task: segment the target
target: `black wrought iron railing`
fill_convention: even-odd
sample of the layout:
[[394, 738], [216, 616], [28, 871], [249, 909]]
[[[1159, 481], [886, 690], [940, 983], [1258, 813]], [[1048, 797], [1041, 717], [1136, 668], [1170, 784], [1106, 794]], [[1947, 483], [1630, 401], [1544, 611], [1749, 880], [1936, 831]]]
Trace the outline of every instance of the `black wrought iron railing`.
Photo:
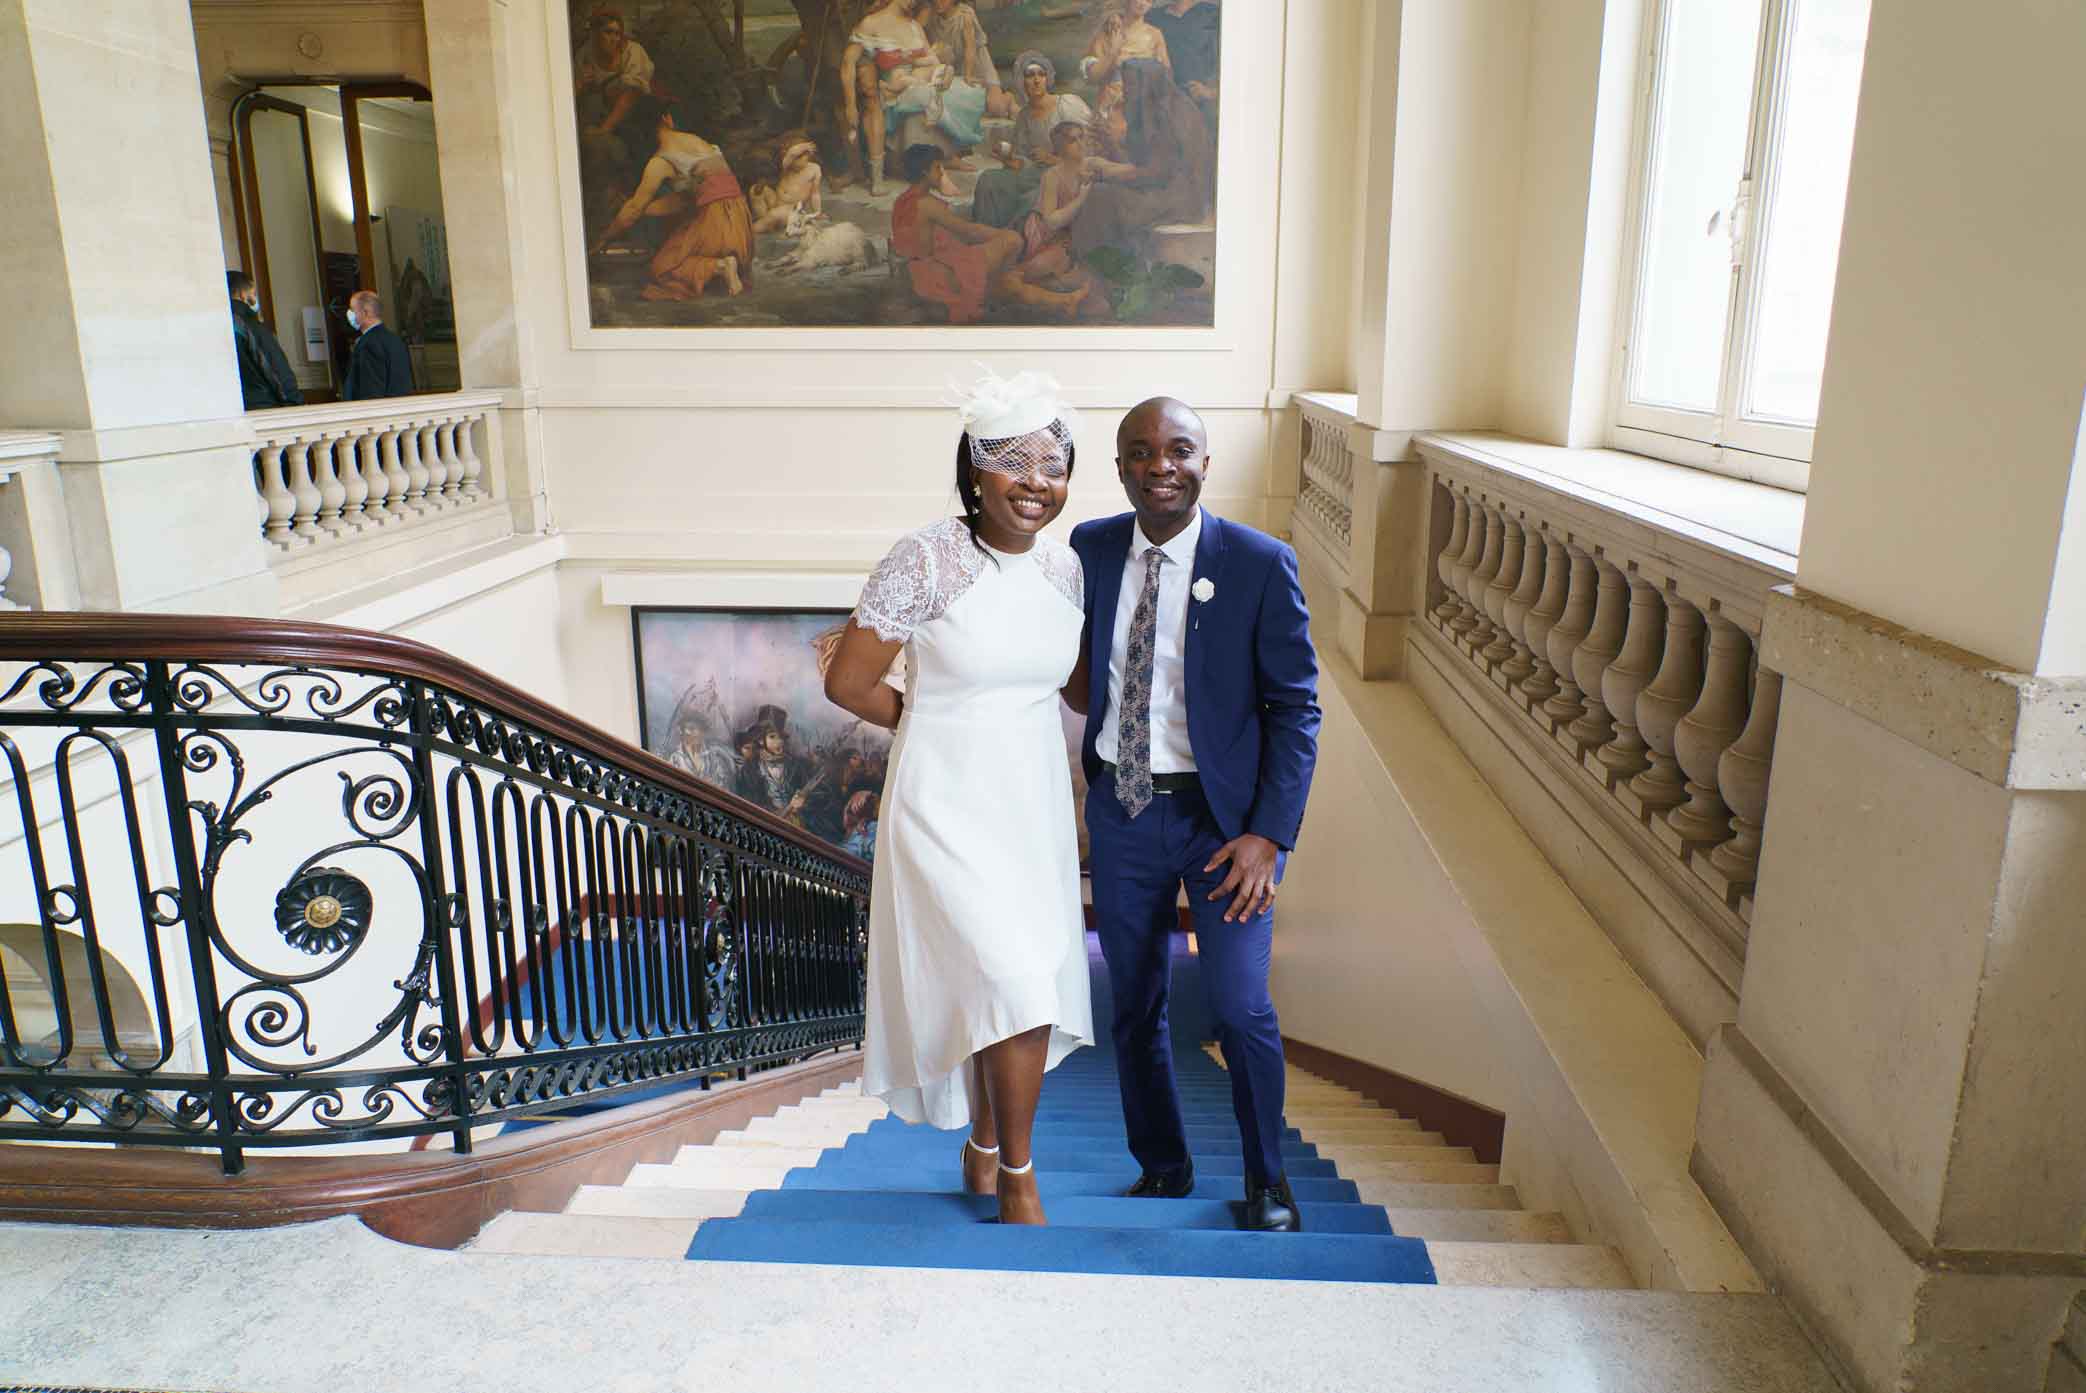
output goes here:
[[139, 615], [0, 615], [0, 1137], [216, 1149], [233, 1173], [247, 1150], [448, 1133], [467, 1151], [474, 1127], [595, 1098], [794, 1059], [861, 1041], [869, 868], [821, 841], [450, 657], [403, 639], [318, 625]]

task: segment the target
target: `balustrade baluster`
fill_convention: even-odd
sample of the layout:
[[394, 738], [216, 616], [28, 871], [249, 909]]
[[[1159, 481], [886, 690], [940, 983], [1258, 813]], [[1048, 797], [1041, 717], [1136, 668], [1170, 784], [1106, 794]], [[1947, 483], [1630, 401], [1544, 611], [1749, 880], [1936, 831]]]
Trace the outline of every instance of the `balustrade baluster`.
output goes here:
[[436, 451], [443, 464], [445, 473], [442, 495], [445, 506], [460, 506], [462, 502], [463, 465], [456, 447], [456, 436], [461, 423], [453, 419], [436, 423]]
[[1463, 634], [1463, 647], [1474, 657], [1497, 634], [1492, 616], [1487, 608], [1488, 592], [1502, 565], [1505, 519], [1501, 510], [1479, 503], [1485, 522], [1484, 548], [1479, 564], [1470, 577], [1468, 595], [1474, 611], [1474, 619], [1468, 631]]
[[363, 516], [366, 525], [381, 528], [397, 520], [390, 507], [392, 483], [380, 464], [377, 447], [377, 437], [369, 432], [355, 436], [352, 441], [358, 473], [362, 479], [367, 493], [367, 501]]
[[316, 520], [324, 504], [320, 487], [315, 480], [310, 442], [299, 440], [289, 443], [287, 460], [289, 472], [288, 485], [294, 497], [295, 510], [292, 525], [293, 534], [307, 544], [315, 542], [320, 534]]
[[1676, 594], [1666, 598], [1667, 617], [1664, 653], [1655, 679], [1637, 698], [1637, 722], [1640, 735], [1649, 750], [1649, 765], [1626, 785], [1633, 810], [1648, 820], [1686, 800], [1684, 776], [1674, 756], [1674, 739], [1679, 723], [1701, 695], [1703, 679], [1703, 643], [1705, 626], [1702, 613], [1691, 603]]
[[371, 524], [364, 514], [369, 492], [367, 480], [362, 475], [356, 450], [356, 438], [352, 436], [338, 436], [327, 439], [325, 446], [334, 463], [333, 470], [343, 490], [344, 498], [341, 510], [341, 531], [348, 533], [361, 532]]
[[1558, 691], [1557, 673], [1550, 660], [1547, 647], [1549, 635], [1561, 618], [1565, 607], [1570, 581], [1570, 557], [1561, 536], [1553, 529], [1544, 533], [1545, 551], [1543, 590], [1524, 623], [1525, 638], [1533, 659], [1533, 673], [1521, 684], [1520, 695], [1531, 712]]
[[1525, 528], [1519, 516], [1510, 511], [1503, 514], [1503, 534], [1500, 567], [1485, 589], [1486, 614], [1491, 622], [1492, 636], [1477, 656], [1489, 667], [1495, 668], [1513, 655], [1514, 641], [1506, 616], [1506, 606], [1511, 596], [1518, 588], [1525, 555]]
[[265, 541], [285, 550], [296, 543], [290, 524], [297, 510], [296, 499], [292, 491], [285, 462], [285, 447], [280, 443], [271, 441], [261, 444], [256, 454], [260, 494], [265, 508], [263, 528]]
[[395, 428], [386, 426], [376, 436], [376, 448], [379, 465], [387, 481], [387, 510], [394, 521], [402, 522], [409, 519], [415, 511], [410, 502], [412, 480], [400, 458], [399, 433]]
[[321, 505], [316, 523], [324, 537], [336, 539], [347, 529], [341, 513], [348, 495], [340, 476], [333, 448], [333, 437], [322, 437], [309, 448], [314, 480], [321, 494]]
[[1741, 734], [1747, 718], [1747, 686], [1752, 649], [1748, 635], [1715, 607], [1708, 613], [1708, 656], [1701, 694], [1675, 729], [1673, 753], [1686, 778], [1687, 803], [1670, 811], [1665, 823], [1691, 853], [1725, 841], [1732, 835], [1730, 811], [1718, 789], [1718, 772], [1722, 756]]
[[1564, 613], [1548, 633], [1546, 643], [1549, 660], [1557, 681], [1557, 689], [1538, 709], [1545, 724], [1552, 731], [1578, 717], [1583, 710], [1583, 696], [1573, 674], [1573, 658], [1577, 648], [1590, 629], [1596, 606], [1598, 575], [1592, 556], [1584, 547], [1567, 542], [1570, 572]]
[[428, 497], [432, 476], [422, 450], [422, 437], [419, 429], [409, 426], [397, 428], [394, 434], [398, 453], [409, 480], [408, 509], [415, 515], [424, 515], [434, 509]]
[[1782, 674], [1763, 667], [1757, 670], [1749, 715], [1743, 732], [1718, 761], [1717, 778], [1719, 793], [1733, 811], [1733, 837], [1712, 849], [1707, 859], [1712, 881], [1721, 880], [1726, 899], [1735, 905], [1757, 879], [1782, 687]]
[[445, 496], [449, 472], [448, 461], [443, 458], [438, 441], [438, 426], [432, 422], [417, 427], [416, 452], [430, 475], [425, 500], [428, 511], [438, 511], [449, 506], [449, 499]]
[[1655, 676], [1662, 658], [1666, 623], [1665, 604], [1657, 588], [1633, 568], [1629, 573], [1630, 599], [1626, 635], [1620, 655], [1607, 666], [1602, 685], [1602, 697], [1616, 729], [1613, 738], [1598, 750], [1596, 758], [1611, 789], [1647, 768], [1646, 747], [1638, 727], [1638, 697]]
[[1596, 612], [1588, 633], [1573, 654], [1573, 675], [1584, 699], [1584, 711], [1559, 733], [1560, 740], [1567, 740], [1574, 754], [1583, 760], [1586, 750], [1597, 749], [1611, 737], [1614, 722], [1604, 697], [1604, 674], [1620, 653], [1626, 632], [1629, 598], [1628, 579], [1622, 570], [1604, 555], [1598, 554], [1594, 558], [1598, 573]]
[[1519, 583], [1504, 603], [1503, 610], [1511, 651], [1499, 670], [1509, 687], [1526, 680], [1534, 671], [1533, 652], [1526, 636], [1527, 621], [1542, 590], [1545, 574], [1545, 548], [1543, 528], [1532, 519], [1525, 524], [1524, 541]]
[[456, 428], [456, 450], [462, 469], [461, 495], [468, 502], [479, 501], [488, 495], [481, 481], [484, 467], [483, 461], [475, 449], [475, 438], [480, 418], [465, 418], [458, 421]]
[[1483, 510], [1475, 496], [1463, 490], [1458, 490], [1468, 515], [1467, 535], [1463, 549], [1452, 566], [1451, 586], [1455, 601], [1455, 613], [1446, 625], [1452, 635], [1462, 635], [1477, 623], [1477, 608], [1470, 602], [1471, 581], [1481, 557], [1486, 530]]
[[1437, 484], [1440, 491], [1446, 495], [1453, 510], [1453, 519], [1449, 537], [1436, 562], [1436, 573], [1445, 588], [1445, 598], [1431, 610], [1437, 626], [1445, 626], [1456, 614], [1459, 600], [1453, 567], [1468, 540], [1470, 517], [1470, 509], [1464, 497], [1452, 488]]

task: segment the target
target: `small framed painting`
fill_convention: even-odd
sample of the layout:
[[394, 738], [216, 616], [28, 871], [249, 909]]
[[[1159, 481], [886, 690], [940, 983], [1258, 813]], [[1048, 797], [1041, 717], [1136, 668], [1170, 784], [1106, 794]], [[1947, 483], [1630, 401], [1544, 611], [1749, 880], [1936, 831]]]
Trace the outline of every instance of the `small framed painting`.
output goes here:
[[[893, 734], [861, 721], [827, 700], [823, 679], [851, 615], [846, 609], [633, 608], [633, 634], [640, 729], [643, 747], [714, 787], [729, 791], [865, 860], [873, 860], [877, 828]], [[1086, 786], [1080, 758], [1081, 719], [1062, 709], [1066, 748], [1078, 816], [1082, 868], [1088, 856], [1083, 814]]]

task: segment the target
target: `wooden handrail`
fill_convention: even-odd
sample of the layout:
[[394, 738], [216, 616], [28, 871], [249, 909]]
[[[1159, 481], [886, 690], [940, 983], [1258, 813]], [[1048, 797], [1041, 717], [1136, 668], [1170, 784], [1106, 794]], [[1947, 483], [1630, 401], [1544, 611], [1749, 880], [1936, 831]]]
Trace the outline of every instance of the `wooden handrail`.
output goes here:
[[717, 809], [867, 878], [868, 863], [741, 797], [702, 782], [667, 761], [438, 649], [400, 636], [334, 625], [281, 619], [71, 611], [0, 614], [0, 661], [35, 662], [56, 657], [136, 662], [154, 658], [186, 661], [338, 667], [431, 682], [489, 706], [619, 767], [665, 785], [693, 801]]

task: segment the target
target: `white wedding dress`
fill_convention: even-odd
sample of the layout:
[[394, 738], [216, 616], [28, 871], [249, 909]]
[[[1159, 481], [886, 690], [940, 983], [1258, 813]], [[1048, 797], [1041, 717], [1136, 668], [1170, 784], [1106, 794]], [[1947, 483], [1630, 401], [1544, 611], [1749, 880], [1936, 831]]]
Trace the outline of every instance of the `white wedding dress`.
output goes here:
[[1083, 624], [1081, 566], [1069, 546], [1042, 538], [1025, 554], [981, 553], [961, 520], [950, 518], [909, 535], [879, 564], [866, 586], [854, 620], [888, 641], [905, 641], [907, 695], [889, 764], [876, 843], [869, 933], [864, 1092], [881, 1097], [901, 1119], [947, 1129], [970, 1124], [970, 1057], [980, 1048], [1039, 1026], [1052, 1026], [1046, 1069], [1094, 1038], [1071, 781], [1059, 712], [1059, 691], [1075, 667]]

